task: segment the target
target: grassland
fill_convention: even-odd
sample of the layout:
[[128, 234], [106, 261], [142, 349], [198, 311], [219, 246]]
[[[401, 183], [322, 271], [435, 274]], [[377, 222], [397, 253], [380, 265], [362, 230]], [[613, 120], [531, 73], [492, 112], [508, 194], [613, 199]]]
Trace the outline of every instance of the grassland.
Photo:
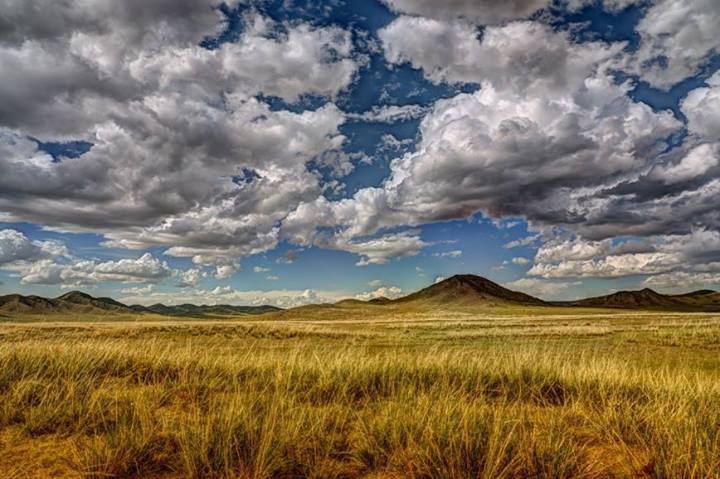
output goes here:
[[359, 306], [338, 319], [337, 311], [308, 309], [267, 319], [186, 321], [148, 320], [30, 322], [0, 321], [0, 478], [50, 477], [237, 478], [301, 477], [440, 478], [578, 477], [585, 478], [720, 478], [720, 315], [643, 313], [506, 310], [487, 313], [378, 314]]

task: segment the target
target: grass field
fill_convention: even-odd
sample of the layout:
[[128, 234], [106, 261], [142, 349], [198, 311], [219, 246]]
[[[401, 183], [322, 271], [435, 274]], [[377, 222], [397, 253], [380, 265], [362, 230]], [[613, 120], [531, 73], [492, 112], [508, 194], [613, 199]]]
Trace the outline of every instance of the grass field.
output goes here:
[[333, 322], [331, 310], [324, 310], [321, 321], [278, 314], [274, 319], [198, 321], [26, 322], [0, 321], [0, 478], [52, 477], [233, 478], [303, 477], [438, 478], [580, 477], [585, 478], [720, 478], [720, 315], [596, 312], [560, 314], [523, 311], [489, 314], [374, 315], [370, 309]]

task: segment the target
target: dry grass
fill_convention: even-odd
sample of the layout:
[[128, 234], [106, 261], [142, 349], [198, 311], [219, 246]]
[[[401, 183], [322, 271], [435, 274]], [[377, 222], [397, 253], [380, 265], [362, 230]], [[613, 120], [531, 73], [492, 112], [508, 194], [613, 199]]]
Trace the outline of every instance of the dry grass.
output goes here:
[[0, 477], [167, 477], [268, 478], [272, 477], [479, 478], [545, 477], [550, 478], [707, 478], [720, 477], [720, 319], [711, 315], [669, 315], [635, 314], [485, 317], [466, 315], [443, 319], [412, 316], [372, 321], [157, 322], [147, 323], [0, 324]]

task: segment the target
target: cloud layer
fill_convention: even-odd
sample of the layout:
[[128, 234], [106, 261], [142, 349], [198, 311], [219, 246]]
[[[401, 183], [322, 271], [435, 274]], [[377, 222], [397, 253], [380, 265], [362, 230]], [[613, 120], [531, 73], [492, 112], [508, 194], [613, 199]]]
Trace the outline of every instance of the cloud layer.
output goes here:
[[[434, 242], [423, 237], [422, 225], [481, 214], [492, 219], [521, 218], [527, 222], [532, 236], [512, 246], [540, 245], [536, 253], [507, 259], [530, 275], [508, 284], [559, 295], [577, 278], [640, 276], [646, 285], [671, 285], [676, 278], [694, 284], [717, 281], [720, 181], [720, 72], [710, 71], [720, 50], [720, 13], [714, 0], [637, 2], [633, 0], [383, 1], [395, 17], [376, 32], [316, 19], [277, 20], [253, 6], [234, 11], [235, 28], [225, 13], [237, 4], [211, 0], [113, 0], [11, 0], [0, 4], [0, 212], [4, 220], [28, 222], [64, 232], [90, 232], [102, 235], [104, 247], [134, 250], [116, 261], [74, 256], [62, 242], [33, 240], [13, 229], [0, 230], [0, 265], [26, 284], [78, 285], [108, 283], [170, 284], [188, 294], [220, 296], [227, 290], [200, 289], [204, 279], [227, 280], [242, 269], [242, 258], [271, 251], [284, 241], [294, 245], [350, 252], [366, 270], [402, 258], [417, 257]], [[555, 23], [558, 14], [591, 6], [619, 14], [630, 5], [641, 10], [634, 43], [589, 39], [577, 34], [584, 26]], [[378, 63], [390, 72], [410, 69], [444, 94], [432, 101], [397, 102], [382, 100], [358, 110], [355, 103], [374, 80]], [[382, 139], [391, 158], [379, 182], [365, 181], [345, 195], [346, 181], [361, 157], [367, 166], [377, 160], [347, 147], [356, 126], [388, 128]], [[676, 113], [637, 100], [636, 87], [668, 90], [691, 77], [696, 86], [679, 100]], [[89, 151], [53, 154], [42, 145], [84, 141]], [[396, 123], [419, 125], [415, 136], [394, 137]], [[434, 254], [445, 260], [462, 256], [460, 248]], [[178, 259], [189, 265], [180, 270], [167, 264]], [[315, 297], [303, 289], [287, 296]], [[234, 289], [226, 295], [239, 300], [242, 295]]]

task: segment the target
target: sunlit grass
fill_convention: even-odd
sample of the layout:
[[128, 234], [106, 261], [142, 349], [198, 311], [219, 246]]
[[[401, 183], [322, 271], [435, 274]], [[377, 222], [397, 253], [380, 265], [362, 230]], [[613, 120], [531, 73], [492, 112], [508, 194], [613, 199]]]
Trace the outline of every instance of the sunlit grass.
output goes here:
[[464, 478], [561, 477], [606, 478], [610, 477], [703, 478], [720, 477], [720, 320], [710, 315], [644, 315], [511, 318], [398, 319], [384, 322], [181, 322], [50, 325], [8, 324], [0, 327], [0, 472], [2, 477], [200, 477], [235, 478], [308, 477]]

